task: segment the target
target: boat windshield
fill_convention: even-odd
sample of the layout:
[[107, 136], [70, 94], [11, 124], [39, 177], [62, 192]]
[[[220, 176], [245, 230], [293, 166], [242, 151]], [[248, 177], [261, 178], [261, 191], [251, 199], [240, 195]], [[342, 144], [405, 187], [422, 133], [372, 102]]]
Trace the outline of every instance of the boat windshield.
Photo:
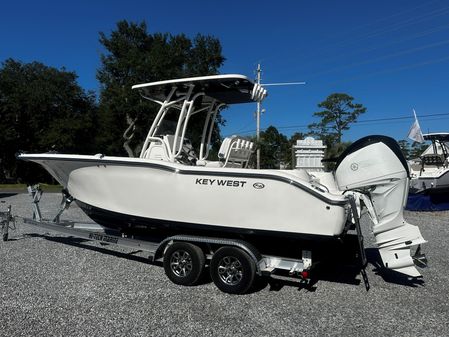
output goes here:
[[177, 122], [175, 113], [169, 113], [167, 117], [162, 120], [158, 128], [156, 136], [160, 136], [167, 135], [167, 134], [174, 135], [176, 131]]

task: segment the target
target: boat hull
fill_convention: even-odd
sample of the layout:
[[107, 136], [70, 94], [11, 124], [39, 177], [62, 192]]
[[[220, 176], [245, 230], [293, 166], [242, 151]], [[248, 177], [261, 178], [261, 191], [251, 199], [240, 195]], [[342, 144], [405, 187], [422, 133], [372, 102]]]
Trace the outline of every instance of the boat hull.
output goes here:
[[84, 203], [77, 200], [76, 203], [92, 220], [106, 228], [128, 235], [135, 235], [140, 237], [144, 237], [150, 234], [152, 238], [158, 238], [162, 240], [164, 238], [177, 235], [184, 235], [203, 236], [236, 239], [243, 239], [252, 242], [263, 240], [274, 240], [277, 242], [288, 239], [294, 242], [299, 241], [326, 241], [330, 239], [338, 238], [338, 236], [333, 236], [288, 232], [254, 229], [247, 229], [239, 227], [204, 225], [196, 223], [191, 223], [160, 219], [139, 217], [115, 212], [98, 208]]
[[416, 194], [417, 193], [423, 193], [427, 194], [438, 193], [447, 193], [449, 190], [449, 168], [442, 168], [431, 171], [433, 170], [428, 169], [427, 171], [414, 173], [414, 177], [410, 180], [410, 193]]
[[45, 167], [68, 191], [79, 203], [82, 209], [95, 221], [106, 227], [128, 231], [155, 231], [165, 228], [173, 230], [187, 232], [200, 228], [203, 233], [208, 231], [250, 235], [255, 234], [289, 236], [322, 236], [332, 237], [340, 235], [343, 231], [347, 220], [347, 200], [343, 196], [323, 192], [290, 173], [279, 171], [243, 169], [214, 169], [202, 167], [187, 167], [176, 164], [126, 158], [78, 156], [47, 155], [32, 159]]

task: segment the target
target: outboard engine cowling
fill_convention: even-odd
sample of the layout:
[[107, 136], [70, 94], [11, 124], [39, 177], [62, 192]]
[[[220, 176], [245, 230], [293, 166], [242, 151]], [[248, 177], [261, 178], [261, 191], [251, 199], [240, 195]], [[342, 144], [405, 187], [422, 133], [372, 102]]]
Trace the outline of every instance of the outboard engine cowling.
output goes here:
[[[410, 248], [426, 242], [423, 238], [418, 227], [407, 223], [403, 217], [403, 209], [407, 201], [409, 182], [409, 170], [408, 165], [396, 141], [390, 137], [382, 136], [369, 136], [361, 139], [352, 144], [338, 159], [334, 173], [336, 181], [340, 190], [349, 191], [360, 198], [367, 208], [374, 224], [373, 231], [383, 262], [386, 267], [410, 276], [416, 277], [421, 275], [415, 267], [415, 258], [411, 256]], [[424, 256], [419, 256], [421, 263]]]

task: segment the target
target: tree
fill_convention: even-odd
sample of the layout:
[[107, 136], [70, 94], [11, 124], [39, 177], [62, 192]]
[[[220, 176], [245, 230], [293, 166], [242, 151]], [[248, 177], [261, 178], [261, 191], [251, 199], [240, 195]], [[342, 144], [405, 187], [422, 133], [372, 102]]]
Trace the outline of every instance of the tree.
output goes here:
[[407, 160], [419, 158], [422, 154], [428, 147], [430, 145], [423, 143], [415, 142], [411, 142], [407, 140], [399, 140], [398, 143], [402, 151], [402, 152]]
[[260, 132], [260, 141], [258, 145], [260, 149], [260, 167], [266, 169], [273, 169], [282, 167], [289, 166], [291, 162], [291, 147], [289, 142], [286, 136], [279, 132], [274, 126], [270, 126], [264, 131]]
[[[136, 23], [120, 21], [114, 31], [109, 36], [100, 32], [100, 43], [106, 48], [106, 53], [101, 55], [101, 66], [97, 73], [97, 77], [101, 84], [100, 107], [100, 130], [98, 138], [99, 146], [109, 154], [121, 155], [125, 153], [136, 155], [139, 151], [145, 136], [154, 118], [158, 108], [155, 104], [141, 98], [136, 91], [131, 90], [131, 86], [135, 84], [177, 78], [216, 74], [224, 61], [221, 51], [220, 42], [215, 38], [208, 36], [198, 35], [192, 40], [183, 34], [175, 35], [158, 33], [148, 34], [146, 22]], [[193, 115], [189, 123], [194, 131], [197, 126], [202, 127], [204, 114]], [[192, 143], [197, 146], [200, 138], [200, 130], [190, 136]], [[219, 139], [219, 131], [217, 126], [214, 132], [213, 139]], [[121, 137], [127, 129], [128, 131], [124, 138]], [[127, 147], [123, 148], [125, 140]], [[221, 121], [220, 117], [216, 120]]]
[[34, 62], [28, 64], [9, 59], [2, 64], [0, 71], [0, 180], [13, 179], [18, 176], [24, 179], [34, 177], [48, 180], [48, 175], [34, 175], [30, 170], [38, 170], [23, 162], [17, 162], [14, 154], [20, 150], [31, 152], [55, 151], [64, 152], [92, 153], [96, 116], [95, 96], [91, 93], [86, 93], [76, 82], [77, 77], [75, 73], [46, 66], [42, 63]]
[[409, 156], [407, 159], [412, 159], [419, 158], [422, 154], [428, 147], [429, 145], [424, 143], [414, 142], [413, 142], [411, 146]]
[[328, 96], [325, 101], [318, 104], [318, 108], [323, 108], [323, 110], [314, 113], [314, 116], [322, 118], [319, 122], [313, 123], [308, 126], [312, 133], [318, 135], [322, 140], [324, 136], [328, 137], [328, 142], [331, 145], [335, 143], [341, 143], [342, 134], [344, 130], [349, 130], [351, 124], [355, 122], [360, 114], [366, 113], [366, 108], [361, 104], [353, 103], [354, 98], [344, 93], [335, 93]]
[[292, 148], [295, 144], [296, 145], [297, 140], [301, 140], [306, 139], [304, 138], [308, 136], [307, 135], [303, 133], [299, 132], [295, 132], [290, 138], [289, 140], [289, 144]]
[[403, 154], [406, 159], [410, 159], [410, 145], [408, 141], [406, 140], [399, 140], [398, 143]]
[[[325, 152], [324, 159], [334, 159], [339, 157], [352, 143], [353, 142], [344, 142], [332, 144], [330, 144], [328, 139], [326, 140], [325, 138], [324, 143], [327, 146]], [[336, 162], [335, 161], [331, 161], [329, 162], [324, 162], [325, 169], [326, 171], [330, 171], [334, 169], [335, 167]]]
[[20, 177], [25, 180], [33, 178], [48, 180], [49, 175], [40, 173], [35, 175], [32, 171], [44, 172], [23, 162], [17, 162], [14, 154], [20, 150], [31, 152], [57, 151], [62, 152], [91, 153], [93, 144], [96, 111], [95, 96], [91, 93], [86, 93], [76, 82], [77, 77], [75, 73], [46, 66], [40, 62], [24, 63], [9, 59], [2, 63], [0, 70], [0, 153], [1, 157], [0, 170], [2, 180]]

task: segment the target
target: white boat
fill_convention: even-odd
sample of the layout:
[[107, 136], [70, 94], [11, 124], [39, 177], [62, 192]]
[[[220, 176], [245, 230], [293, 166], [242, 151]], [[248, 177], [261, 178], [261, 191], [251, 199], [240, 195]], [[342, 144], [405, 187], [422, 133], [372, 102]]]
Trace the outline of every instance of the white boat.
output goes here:
[[449, 193], [449, 133], [431, 133], [423, 135], [424, 139], [431, 142], [427, 149], [422, 153], [420, 157], [414, 160], [410, 161], [411, 170], [410, 193], [416, 194], [420, 193], [424, 194], [439, 193]]
[[[17, 158], [39, 163], [59, 182], [94, 221], [108, 228], [118, 229], [125, 233], [147, 232], [164, 236], [175, 234], [189, 234], [241, 238], [250, 242], [256, 238], [315, 241], [330, 240], [343, 236], [352, 222], [349, 200], [351, 196], [367, 208], [374, 223], [374, 233], [385, 267], [413, 277], [421, 275], [415, 267], [411, 249], [425, 242], [418, 228], [407, 223], [402, 216], [409, 184], [407, 163], [395, 140], [382, 136], [366, 137], [354, 143], [340, 158], [334, 171], [312, 175], [303, 170], [258, 170], [249, 167], [248, 163], [255, 146], [250, 140], [235, 136], [224, 138], [217, 158], [210, 158], [210, 140], [217, 112], [226, 105], [261, 101], [266, 95], [266, 90], [243, 75], [217, 75], [146, 83], [133, 86], [145, 98], [161, 106], [144, 142], [139, 158], [113, 157], [104, 155], [46, 154], [22, 154]], [[204, 114], [204, 124], [199, 147], [194, 155], [187, 138], [190, 117], [196, 114]]]

